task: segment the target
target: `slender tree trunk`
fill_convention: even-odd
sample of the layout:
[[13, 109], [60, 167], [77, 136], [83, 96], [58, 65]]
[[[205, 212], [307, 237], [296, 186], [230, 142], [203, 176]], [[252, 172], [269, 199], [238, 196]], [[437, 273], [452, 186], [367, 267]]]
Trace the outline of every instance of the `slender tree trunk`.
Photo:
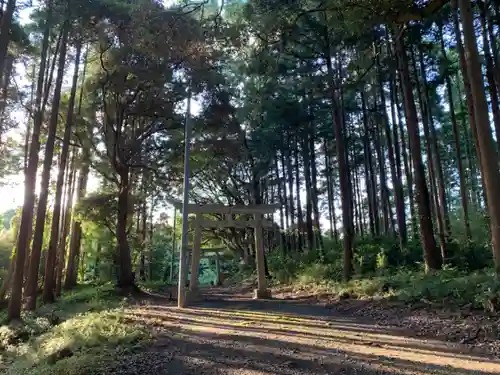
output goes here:
[[391, 107], [393, 132], [391, 137], [391, 128], [390, 130], [388, 115], [385, 106], [386, 101], [381, 72], [379, 71], [379, 83], [381, 100], [383, 107], [385, 133], [388, 147], [389, 160], [390, 166], [391, 177], [394, 188], [396, 209], [396, 213], [398, 229], [398, 233], [401, 249], [405, 248], [407, 241], [407, 236], [406, 219], [404, 203], [404, 195], [401, 177], [400, 161], [397, 132], [397, 125], [395, 115], [394, 107], [392, 104]]
[[[64, 283], [64, 289], [70, 289], [76, 286], [78, 277], [78, 268], [82, 235], [81, 223], [74, 218], [71, 224], [71, 232], [69, 251]], [[76, 188], [76, 202], [78, 202], [85, 196], [89, 174], [90, 154], [90, 141], [83, 136], [82, 158], [81, 156], [82, 161]], [[82, 76], [82, 80], [85, 80], [88, 58], [88, 47], [84, 57], [84, 62]], [[80, 93], [80, 97], [78, 107], [78, 115], [80, 115], [81, 111], [82, 102], [84, 94], [84, 86], [82, 85]], [[87, 134], [92, 134], [91, 128], [90, 130], [89, 128]]]
[[337, 99], [334, 84], [334, 77], [331, 53], [331, 46], [329, 38], [329, 33], [326, 27], [324, 31], [325, 47], [325, 55], [328, 72], [328, 81], [330, 94], [332, 118], [336, 145], [336, 151], [339, 169], [343, 224], [344, 260], [344, 279], [347, 280], [351, 279], [353, 266], [352, 264], [353, 252], [353, 245], [354, 239], [352, 215], [351, 192], [349, 189], [349, 171], [346, 158], [344, 130], [342, 121], [337, 104]]
[[399, 65], [403, 95], [405, 105], [406, 121], [411, 147], [416, 183], [416, 195], [419, 213], [420, 225], [420, 230], [426, 266], [431, 269], [440, 269], [442, 266], [442, 259], [441, 255], [437, 250], [433, 230], [430, 206], [429, 194], [425, 177], [425, 172], [422, 158], [419, 131], [418, 126], [417, 113], [412, 89], [407, 57], [403, 41], [403, 36], [396, 41], [396, 47]]
[[497, 142], [497, 148], [500, 149], [500, 113], [498, 91], [495, 79], [495, 68], [491, 54], [486, 23], [486, 16], [485, 5], [481, 2], [477, 2], [479, 10], [482, 33], [483, 50], [486, 66], [486, 75], [488, 83], [488, 88], [490, 99]]
[[497, 273], [500, 273], [500, 196], [496, 190], [500, 185], [500, 172], [498, 168], [498, 155], [494, 145], [491, 129], [488, 116], [488, 107], [484, 90], [484, 84], [481, 72], [481, 67], [475, 34], [470, 0], [459, 0], [460, 9], [464, 34], [466, 63], [471, 87], [472, 98], [474, 103], [474, 115], [476, 123], [479, 147], [481, 158], [481, 170], [483, 177], [488, 203], [492, 240], [492, 249]]
[[142, 204], [141, 223], [141, 246], [143, 253], [148, 252], [148, 277], [151, 282], [154, 278], [153, 271], [153, 262], [151, 249], [148, 245], [147, 240], [147, 215], [148, 217], [146, 200], [145, 198]]
[[8, 92], [9, 86], [11, 82], [11, 77], [13, 72], [14, 64], [15, 57], [9, 53], [6, 58], [5, 67], [3, 77], [3, 81], [1, 86], [1, 90], [0, 97], [1, 95], [0, 104], [0, 145], [3, 144], [3, 136], [7, 130], [5, 126], [5, 121], [6, 117], [5, 111], [7, 104], [8, 96]]
[[[73, 120], [76, 93], [78, 81], [78, 75], [81, 49], [78, 45], [75, 60], [75, 65], [72, 84], [68, 106], [68, 110], [61, 153], [61, 159], [56, 184], [56, 188], [51, 228], [49, 247], [47, 253], [45, 268], [45, 275], [43, 291], [43, 298], [44, 302], [53, 302], [55, 286], [53, 282], [54, 278], [54, 271], [56, 271], [55, 277], [57, 285], [57, 270], [55, 267], [57, 256], [58, 244], [60, 237], [60, 233], [59, 229], [63, 187], [66, 167], [70, 148], [69, 143], [70, 143], [71, 131]], [[67, 37], [65, 34], [62, 41], [60, 65], [59, 70], [64, 69], [64, 63], [66, 48], [65, 46]], [[59, 87], [59, 81], [56, 84], [56, 91]]]
[[43, 37], [40, 63], [35, 102], [35, 111], [33, 128], [27, 168], [25, 178], [24, 197], [24, 201], [19, 230], [19, 234], [17, 238], [16, 255], [12, 286], [12, 291], [8, 309], [8, 320], [20, 319], [22, 296], [22, 292], [24, 277], [24, 266], [27, 250], [31, 239], [32, 231], [33, 210], [35, 203], [35, 195], [36, 179], [39, 157], [41, 127], [43, 122], [43, 107], [41, 106], [43, 94], [43, 81], [48, 49], [49, 38], [51, 29], [51, 7], [49, 3], [48, 10], [48, 14]]
[[317, 176], [318, 174], [317, 169], [316, 159], [315, 142], [315, 138], [312, 134], [309, 141], [310, 157], [312, 185], [311, 191], [312, 195], [312, 202], [314, 217], [314, 233], [316, 241], [315, 241], [321, 253], [321, 257], [324, 256], [323, 252], [324, 248], [323, 243], [323, 238], [321, 234], [320, 223], [319, 203], [317, 181]]
[[[472, 95], [472, 89], [468, 71], [470, 69], [467, 65], [466, 57], [466, 53], [462, 44], [462, 40], [458, 16], [457, 0], [452, 0], [452, 8], [454, 11], [452, 12], [454, 24], [454, 31], [457, 42], [457, 47], [460, 65], [462, 73], [468, 112], [468, 118], [474, 142], [474, 146], [479, 167], [482, 171], [482, 162], [481, 151], [479, 145], [475, 113], [475, 104]], [[487, 207], [486, 196], [486, 191], [483, 173], [481, 173], [481, 181], [483, 189], [481, 189], [484, 194], [485, 204]]]
[[303, 136], [303, 140], [302, 155], [304, 166], [304, 172], [306, 196], [306, 231], [307, 237], [308, 251], [311, 252], [316, 251], [315, 246], [313, 226], [312, 215], [313, 206], [311, 170], [311, 166], [309, 144], [309, 138], [307, 130]]
[[[440, 162], [434, 134], [431, 134], [433, 126], [433, 121], [432, 114], [428, 99], [428, 88], [426, 82], [422, 55], [419, 50], [421, 68], [421, 76], [419, 77], [417, 65], [413, 50], [412, 51], [412, 62], [415, 72], [416, 86], [421, 109], [422, 123], [423, 125], [429, 171], [429, 179], [431, 190], [431, 199], [434, 203], [435, 214], [437, 223], [438, 233], [442, 259], [444, 260], [446, 255], [446, 231], [443, 216], [444, 218], [444, 210], [440, 194], [444, 195], [444, 187], [440, 175]], [[422, 79], [422, 86], [419, 84]]]
[[[490, 9], [487, 15], [487, 23], [489, 39], [491, 46], [494, 64], [494, 75], [497, 88], [497, 91], [500, 90], [500, 62], [498, 48], [497, 44], [498, 32], [495, 37], [493, 27], [494, 29], [494, 20], [493, 9]], [[500, 16], [497, 12], [496, 17]], [[497, 5], [498, 8], [498, 4]]]
[[[417, 221], [417, 216], [415, 208], [414, 185], [413, 173], [411, 167], [411, 162], [407, 152], [407, 148], [402, 118], [404, 117], [398, 94], [398, 87], [403, 90], [401, 86], [397, 84], [397, 80], [394, 81], [395, 86], [393, 92], [393, 98], [398, 114], [398, 124], [401, 142], [401, 152], [403, 160], [403, 164], [408, 192], [408, 196], [410, 211], [412, 235], [413, 239], [417, 239], [419, 237], [419, 233]], [[410, 148], [410, 154], [411, 152], [411, 146]]]
[[384, 235], [388, 235], [390, 230], [389, 225], [389, 217], [388, 192], [386, 180], [385, 165], [385, 160], [383, 154], [382, 148], [382, 144], [379, 127], [375, 123], [373, 127], [374, 137], [374, 144], [378, 161], [379, 172], [380, 182], [381, 202], [383, 219], [384, 229]]
[[304, 226], [302, 207], [301, 203], [300, 194], [300, 176], [299, 153], [299, 146], [298, 141], [295, 145], [294, 154], [295, 152], [295, 175], [296, 189], [297, 211], [297, 218], [298, 216], [297, 223], [298, 227], [297, 240], [297, 245], [298, 250], [302, 250], [304, 245], [302, 233]]
[[[463, 212], [464, 227], [467, 239], [471, 239], [472, 236], [471, 231], [468, 210], [467, 188], [466, 184], [462, 159], [460, 135], [457, 122], [451, 81], [449, 74], [445, 74], [445, 78], [447, 94], [449, 108], [455, 147], [455, 155], [459, 177], [461, 203]], [[443, 36], [442, 24], [439, 29], [440, 34], [441, 52], [447, 61], [447, 57]]]
[[[50, 176], [52, 166], [56, 134], [59, 117], [59, 108], [66, 56], [68, 30], [67, 29], [68, 25], [64, 25], [63, 36], [58, 65], [58, 70], [52, 103], [51, 115], [49, 123], [43, 166], [39, 200], [37, 208], [36, 222], [32, 248], [32, 258], [30, 264], [30, 277], [33, 276], [31, 280], [28, 278], [30, 297], [30, 301], [27, 301], [27, 307], [33, 309], [33, 304], [36, 303], [32, 289], [36, 285], [38, 277], [38, 271], [45, 227], [46, 212], [49, 192]], [[53, 288], [50, 291], [45, 288], [47, 281], [52, 288], [54, 278], [55, 266], [56, 248], [48, 249], [45, 262], [45, 277], [43, 299], [45, 303], [54, 301]], [[55, 230], [58, 230], [58, 222]]]
[[12, 20], [16, 6], [16, 0], [8, 0], [7, 5], [3, 13], [1, 18], [0, 29], [0, 82], [3, 76], [7, 58], [8, 52], [8, 47], [10, 40]]
[[[289, 198], [290, 216], [290, 220], [291, 226], [293, 229], [295, 222], [295, 217], [294, 194], [294, 188], [293, 190], [294, 184], [294, 170], [292, 164], [292, 157], [291, 152], [289, 147], [286, 147], [284, 151], [285, 153], [286, 165], [286, 169], [288, 177], [288, 189], [290, 194]], [[297, 237], [293, 231], [290, 234], [292, 238], [292, 246], [295, 250], [299, 250], [300, 246], [298, 243], [298, 235]], [[292, 138], [288, 132], [287, 138], [287, 142], [291, 145]]]
[[372, 235], [380, 235], [380, 228], [378, 210], [378, 206], [376, 190], [376, 180], [373, 166], [372, 153], [370, 138], [370, 132], [368, 126], [368, 120], [365, 97], [363, 91], [361, 91], [361, 96], [363, 116], [364, 132], [365, 149], [364, 153], [366, 161], [366, 184], [369, 207], [370, 223]]
[[67, 180], [67, 190], [64, 214], [62, 224], [62, 228], [58, 244], [58, 250], [56, 275], [55, 294], [56, 296], [60, 296], [62, 287], [62, 279], [65, 266], [66, 250], [66, 243], [69, 232], [72, 214], [73, 200], [75, 185], [75, 174], [76, 176], [75, 157], [76, 151], [73, 151], [73, 155], [70, 163], [68, 179]]
[[4, 301], [5, 297], [7, 294], [11, 286], [11, 282], [14, 274], [14, 270], [16, 261], [16, 254], [14, 249], [12, 252], [8, 270], [6, 275], [5, 275], [0, 288], [0, 302]]
[[325, 137], [324, 142], [325, 169], [325, 176], [327, 184], [327, 190], [328, 210], [329, 214], [330, 234], [330, 238], [337, 241], [336, 234], [336, 227], [334, 230], [335, 213], [333, 187], [333, 174], [332, 176], [333, 171], [329, 154], [329, 149], [327, 141]]

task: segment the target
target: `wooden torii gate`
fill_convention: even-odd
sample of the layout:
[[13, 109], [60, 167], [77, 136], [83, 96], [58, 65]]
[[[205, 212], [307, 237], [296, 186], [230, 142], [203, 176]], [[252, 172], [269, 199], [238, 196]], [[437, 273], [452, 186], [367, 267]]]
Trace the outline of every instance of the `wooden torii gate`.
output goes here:
[[214, 285], [219, 286], [221, 282], [220, 277], [221, 270], [220, 267], [220, 261], [221, 263], [220, 256], [221, 258], [220, 253], [226, 250], [227, 249], [223, 247], [220, 247], [216, 248], [201, 248], [201, 255], [200, 259], [205, 258], [215, 258], [216, 275], [216, 279]]
[[[256, 257], [256, 261], [258, 280], [258, 287], [254, 291], [254, 299], [270, 298], [271, 294], [267, 286], [265, 274], [264, 243], [263, 228], [268, 227], [272, 228], [274, 223], [263, 219], [263, 214], [270, 214], [279, 209], [280, 204], [260, 205], [241, 205], [229, 206], [218, 204], [188, 204], [188, 212], [196, 215], [194, 222], [194, 235], [193, 246], [191, 254], [191, 275], [190, 279], [189, 290], [186, 294], [186, 302], [199, 298], [198, 278], [201, 255], [201, 244], [202, 228], [253, 228], [254, 230]], [[223, 220], [213, 220], [203, 217], [207, 214], [219, 214], [223, 215]], [[175, 208], [182, 211], [184, 205], [180, 202], [171, 202]], [[179, 267], [187, 267], [187, 262], [183, 262], [181, 258], [179, 262]], [[241, 215], [239, 219], [235, 219], [234, 215]], [[181, 274], [187, 275], [187, 272], [180, 271]], [[183, 280], [183, 286], [187, 280]]]

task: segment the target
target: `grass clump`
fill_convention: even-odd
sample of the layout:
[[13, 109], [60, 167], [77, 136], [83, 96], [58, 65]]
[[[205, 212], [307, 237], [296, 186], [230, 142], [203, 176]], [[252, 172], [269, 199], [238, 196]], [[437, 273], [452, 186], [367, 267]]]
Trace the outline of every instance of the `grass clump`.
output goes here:
[[347, 298], [363, 299], [381, 297], [408, 303], [425, 302], [423, 303], [447, 306], [468, 306], [475, 309], [483, 309], [490, 312], [498, 312], [500, 308], [500, 284], [493, 270], [489, 269], [469, 273], [455, 269], [447, 269], [437, 272], [428, 273], [405, 269], [392, 274], [358, 277], [348, 282], [339, 281], [337, 277], [331, 278], [330, 275], [335, 274], [327, 265], [317, 264], [305, 268], [298, 275], [293, 283], [303, 289], [306, 288], [335, 295], [342, 299]]
[[482, 242], [464, 241], [456, 241], [448, 243], [446, 265], [443, 270], [425, 273], [422, 259], [422, 249], [418, 241], [410, 241], [402, 251], [396, 239], [387, 237], [367, 237], [356, 239], [353, 257], [353, 279], [348, 282], [343, 282], [343, 249], [340, 241], [332, 241], [324, 238], [324, 248], [320, 251], [295, 251], [284, 254], [279, 248], [271, 251], [268, 257], [268, 265], [274, 284], [292, 285], [298, 289], [313, 292], [333, 294], [342, 298], [366, 298], [381, 297], [409, 303], [422, 302], [429, 304], [452, 306], [469, 306], [476, 309], [482, 309], [492, 312], [500, 312], [500, 284], [492, 268], [491, 252]]
[[106, 366], [111, 364], [116, 357], [135, 350], [148, 342], [150, 335], [147, 329], [140, 324], [132, 322], [125, 317], [122, 309], [112, 311], [87, 313], [79, 315], [67, 320], [38, 337], [32, 339], [28, 344], [24, 354], [16, 358], [5, 374], [11, 375], [26, 374], [34, 375], [51, 374], [82, 375], [105, 370]]
[[146, 327], [126, 317], [124, 308], [126, 299], [117, 295], [111, 285], [87, 286], [78, 288], [64, 296], [56, 304], [41, 306], [36, 313], [24, 313], [22, 324], [0, 326], [0, 364], [7, 375], [41, 375], [45, 374], [58, 375], [81, 375], [106, 373], [106, 369], [121, 358], [141, 347], [152, 337]]

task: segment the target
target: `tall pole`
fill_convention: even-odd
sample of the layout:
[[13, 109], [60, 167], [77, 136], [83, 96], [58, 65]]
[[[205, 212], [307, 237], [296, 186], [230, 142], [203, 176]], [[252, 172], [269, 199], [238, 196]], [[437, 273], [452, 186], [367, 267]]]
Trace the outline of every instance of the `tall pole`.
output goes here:
[[172, 239], [171, 254], [170, 258], [165, 257], [165, 269], [163, 273], [163, 282], [167, 282], [167, 279], [171, 285], [173, 281], [173, 271], [175, 264], [175, 255], [177, 242], [176, 235], [176, 220], [177, 210], [174, 206], [174, 216], [172, 230]]
[[183, 203], [181, 239], [182, 237], [179, 260], [179, 270], [178, 293], [178, 308], [184, 308], [186, 303], [185, 288], [187, 278], [187, 265], [188, 243], [188, 225], [189, 183], [190, 138], [190, 124], [191, 116], [190, 112], [191, 106], [191, 91], [188, 87], [187, 109], [185, 123], [185, 135], [184, 166]]
[[169, 278], [171, 284], [173, 281], [174, 275], [173, 277], [176, 248], [176, 226], [177, 210], [174, 206], [174, 218], [172, 240], [172, 249], [170, 263], [170, 273]]

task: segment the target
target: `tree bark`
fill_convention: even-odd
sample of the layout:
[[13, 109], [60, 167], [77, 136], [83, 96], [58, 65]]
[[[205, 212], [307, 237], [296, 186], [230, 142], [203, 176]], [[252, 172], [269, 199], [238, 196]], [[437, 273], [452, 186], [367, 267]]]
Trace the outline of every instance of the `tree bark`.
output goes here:
[[483, 50], [486, 66], [486, 75], [488, 83], [488, 88], [495, 130], [497, 141], [497, 147], [500, 151], [500, 113], [498, 92], [495, 77], [495, 69], [490, 49], [490, 44], [488, 38], [488, 34], [486, 22], [486, 16], [485, 5], [481, 2], [477, 2], [480, 18], [482, 39], [483, 43]]
[[[59, 108], [66, 56], [68, 31], [66, 24], [61, 27], [64, 27], [61, 47], [58, 64], [58, 70], [52, 103], [51, 114], [49, 122], [42, 173], [42, 178], [40, 186], [40, 191], [39, 200], [37, 208], [36, 222], [32, 248], [32, 258], [30, 264], [30, 275], [31, 279], [28, 280], [32, 287], [36, 285], [38, 277], [38, 271], [45, 227], [46, 210], [48, 201], [50, 179], [58, 121], [59, 119]], [[46, 282], [49, 278], [49, 283], [52, 283], [54, 279], [56, 250], [54, 248], [52, 252], [47, 251], [44, 276]], [[54, 301], [53, 290], [47, 291], [44, 284], [44, 292], [42, 296], [45, 303]], [[32, 309], [33, 304], [37, 302], [32, 300], [34, 295], [32, 289], [30, 289], [30, 299], [27, 303], [27, 307]]]
[[424, 256], [426, 267], [432, 269], [440, 269], [442, 266], [442, 259], [441, 255], [437, 250], [433, 230], [430, 206], [429, 194], [425, 177], [425, 172], [422, 159], [420, 139], [417, 116], [408, 65], [408, 60], [404, 46], [403, 37], [396, 39], [396, 45], [403, 95], [405, 106], [406, 121], [411, 147], [412, 157], [414, 168], [416, 188], [416, 198], [418, 207], [420, 223], [420, 231], [424, 252]]
[[500, 196], [496, 190], [500, 185], [500, 173], [498, 169], [498, 155], [493, 140], [488, 116], [489, 112], [485, 94], [477, 43], [474, 32], [474, 28], [471, 4], [470, 0], [459, 0], [458, 2], [460, 9], [464, 34], [466, 63], [468, 72], [474, 106], [474, 117], [476, 121], [477, 134], [481, 159], [481, 171], [483, 176], [488, 204], [488, 210], [490, 218], [492, 250], [495, 262], [495, 271], [500, 274]]
[[136, 288], [135, 283], [134, 276], [132, 269], [130, 249], [127, 237], [127, 227], [129, 207], [130, 184], [129, 183], [129, 167], [121, 165], [118, 170], [120, 179], [119, 184], [118, 202], [117, 221], [116, 233], [117, 241], [117, 250], [116, 254], [118, 267], [117, 282], [118, 287], [123, 289]]
[[66, 199], [62, 224], [62, 228], [59, 241], [58, 241], [56, 278], [55, 291], [55, 296], [60, 296], [62, 287], [62, 281], [65, 263], [66, 253], [66, 242], [69, 232], [71, 220], [72, 212], [76, 170], [75, 163], [75, 155], [76, 151], [73, 151], [72, 159], [69, 167], [69, 171], [67, 181], [67, 188]]
[[10, 40], [12, 21], [14, 13], [16, 6], [16, 0], [8, 0], [6, 8], [1, 17], [0, 32], [0, 81], [2, 81], [8, 53], [8, 47]]
[[331, 47], [329, 37], [328, 29], [324, 30], [325, 46], [325, 50], [324, 55], [326, 62], [328, 73], [328, 81], [330, 94], [331, 108], [336, 147], [336, 151], [339, 168], [343, 225], [344, 265], [344, 280], [350, 280], [352, 276], [353, 264], [352, 266], [353, 250], [353, 242], [354, 238], [352, 214], [351, 191], [349, 190], [350, 180], [346, 156], [344, 131], [340, 113], [337, 104], [337, 100], [334, 83], [334, 77], [331, 53]]
[[[472, 236], [471, 232], [468, 209], [467, 189], [462, 159], [460, 135], [455, 112], [455, 108], [450, 75], [446, 72], [445, 78], [446, 88], [452, 129], [455, 147], [455, 155], [459, 177], [459, 183], [461, 202], [463, 213], [464, 226], [467, 239], [470, 240]], [[446, 52], [443, 35], [442, 25], [439, 25], [441, 51], [445, 59], [447, 60]]]
[[[35, 108], [34, 121], [28, 160], [25, 177], [24, 197], [24, 201], [19, 230], [19, 234], [17, 238], [16, 255], [13, 278], [11, 296], [8, 308], [8, 320], [20, 319], [24, 274], [24, 266], [27, 250], [31, 239], [32, 231], [33, 212], [35, 201], [36, 178], [39, 158], [38, 154], [40, 147], [40, 134], [44, 116], [42, 104], [44, 76], [45, 67], [47, 59], [49, 39], [51, 28], [51, 20], [52, 10], [49, 2], [48, 10], [48, 14], [43, 37], [40, 63], [35, 100]], [[31, 277], [37, 282], [36, 277], [30, 274]]]
[[[421, 76], [419, 77], [417, 65], [412, 48], [412, 61], [416, 82], [416, 87], [418, 95], [418, 100], [420, 104], [421, 114], [425, 140], [429, 173], [430, 199], [433, 203], [437, 225], [442, 259], [445, 260], [446, 250], [446, 232], [443, 217], [443, 207], [440, 200], [440, 193], [441, 189], [440, 185], [439, 170], [438, 150], [435, 146], [435, 141], [434, 137], [431, 133], [432, 124], [433, 120], [430, 106], [427, 99], [428, 95], [424, 68], [422, 67], [423, 63], [422, 55], [419, 52], [420, 62]], [[423, 86], [419, 83], [421, 79]], [[443, 193], [444, 195], [444, 186]]]

